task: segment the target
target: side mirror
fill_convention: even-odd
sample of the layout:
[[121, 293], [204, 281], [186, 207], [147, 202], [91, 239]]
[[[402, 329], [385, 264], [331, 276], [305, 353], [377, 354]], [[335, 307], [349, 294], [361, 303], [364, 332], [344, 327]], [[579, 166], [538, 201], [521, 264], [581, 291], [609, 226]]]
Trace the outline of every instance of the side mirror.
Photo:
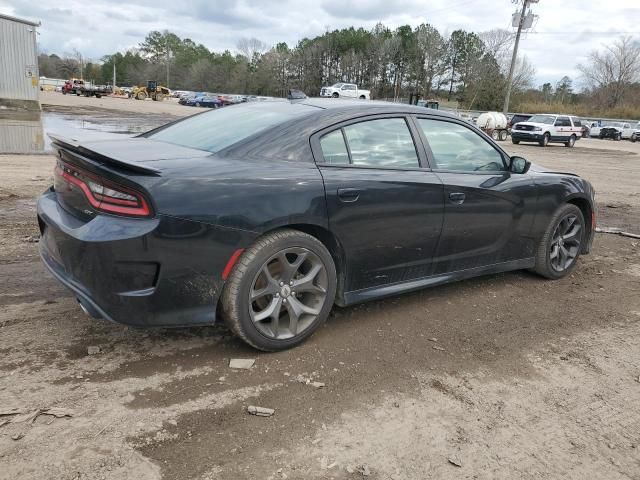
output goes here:
[[520, 174], [526, 174], [532, 164], [527, 160], [521, 157], [515, 156], [510, 157], [509, 172]]

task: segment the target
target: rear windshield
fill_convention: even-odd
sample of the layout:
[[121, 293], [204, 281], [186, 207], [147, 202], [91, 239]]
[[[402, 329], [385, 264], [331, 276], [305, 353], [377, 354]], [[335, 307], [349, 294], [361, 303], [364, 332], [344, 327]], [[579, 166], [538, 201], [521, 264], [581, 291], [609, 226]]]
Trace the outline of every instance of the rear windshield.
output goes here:
[[230, 106], [193, 116], [169, 126], [143, 135], [154, 140], [215, 153], [248, 137], [266, 129], [296, 118], [302, 117], [319, 111], [316, 107], [281, 101], [283, 102], [264, 102]]

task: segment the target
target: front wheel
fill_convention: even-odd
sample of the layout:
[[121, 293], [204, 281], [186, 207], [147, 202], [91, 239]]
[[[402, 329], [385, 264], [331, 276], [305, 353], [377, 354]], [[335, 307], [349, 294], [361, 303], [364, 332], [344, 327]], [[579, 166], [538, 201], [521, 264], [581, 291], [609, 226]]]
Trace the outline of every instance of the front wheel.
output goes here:
[[339, 96], [340, 95], [336, 92], [335, 91], [332, 95], [333, 98], [338, 98]]
[[520, 140], [514, 139], [512, 136], [512, 143], [516, 145], [518, 145], [520, 142]]
[[630, 141], [633, 143], [635, 143], [637, 141], [638, 137], [638, 135], [634, 134], [630, 137]]
[[621, 133], [617, 133], [614, 138], [615, 141], [619, 141], [623, 138], [622, 137]]
[[336, 270], [332, 257], [324, 245], [317, 238], [302, 232], [287, 229], [273, 232], [262, 237], [244, 252], [233, 269], [224, 287], [221, 303], [224, 320], [234, 333], [247, 343], [260, 350], [275, 351], [287, 349], [299, 344], [315, 332], [325, 321], [333, 305], [336, 289]]
[[573, 204], [564, 204], [554, 214], [538, 246], [534, 271], [544, 277], [551, 279], [559, 279], [570, 273], [573, 269], [581, 252], [585, 234], [585, 221], [581, 210]]
[[543, 138], [539, 141], [539, 145], [543, 147], [546, 147], [548, 144], [550, 140], [550, 136], [549, 133], [545, 133], [543, 136]]

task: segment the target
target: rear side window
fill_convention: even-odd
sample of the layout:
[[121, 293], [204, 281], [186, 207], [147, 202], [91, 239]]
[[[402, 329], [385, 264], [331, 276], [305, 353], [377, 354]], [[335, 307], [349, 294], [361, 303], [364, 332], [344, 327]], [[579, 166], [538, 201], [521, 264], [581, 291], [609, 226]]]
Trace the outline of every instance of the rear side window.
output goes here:
[[501, 171], [506, 170], [502, 155], [476, 132], [464, 126], [451, 122], [427, 119], [418, 119], [418, 123], [425, 135], [434, 158], [436, 168], [445, 170], [468, 171]]
[[150, 139], [215, 153], [219, 151], [266, 129], [291, 120], [309, 115], [319, 111], [316, 107], [301, 104], [285, 102], [266, 102], [233, 106], [190, 117], [169, 126], [143, 135]]
[[[386, 118], [384, 119], [370, 120], [346, 126], [323, 136], [320, 140], [321, 149], [326, 163], [333, 164], [339, 163], [386, 168], [419, 168], [419, 161], [413, 139], [405, 119], [401, 118]], [[348, 144], [348, 150], [345, 144], [342, 131]]]
[[349, 157], [343, 135], [342, 130], [340, 129], [323, 136], [320, 141], [322, 151], [326, 163], [331, 164], [349, 164]]
[[568, 127], [572, 126], [569, 117], [558, 117], [554, 125], [555, 126], [565, 127], [568, 126]]
[[580, 119], [573, 119], [573, 123], [575, 127], [581, 127], [582, 125], [582, 123]]

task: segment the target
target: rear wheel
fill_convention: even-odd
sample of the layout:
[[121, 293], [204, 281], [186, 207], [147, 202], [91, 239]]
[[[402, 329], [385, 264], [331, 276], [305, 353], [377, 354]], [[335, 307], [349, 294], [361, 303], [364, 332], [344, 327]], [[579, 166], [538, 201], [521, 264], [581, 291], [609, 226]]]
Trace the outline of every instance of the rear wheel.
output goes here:
[[543, 147], [546, 147], [548, 144], [550, 140], [550, 136], [549, 133], [545, 133], [543, 136], [543, 138], [539, 141], [539, 145]]
[[538, 247], [536, 257], [535, 272], [549, 279], [559, 279], [570, 273], [573, 269], [581, 252], [585, 231], [585, 221], [581, 210], [573, 204], [565, 204], [558, 209], [552, 218]]
[[571, 148], [575, 145], [576, 140], [576, 136], [574, 135], [573, 134], [565, 144], [566, 147]]
[[366, 99], [365, 95], [362, 95], [358, 98], [363, 100]]
[[333, 305], [336, 288], [336, 271], [332, 257], [322, 243], [313, 236], [294, 230], [281, 230], [265, 235], [243, 253], [227, 281], [222, 296], [222, 312], [225, 321], [235, 334], [255, 348], [266, 351], [283, 350], [299, 344], [312, 334], [326, 319]]
[[618, 134], [615, 134], [614, 140], [616, 141], [620, 141], [622, 137], [622, 134], [620, 133], [616, 133]]
[[634, 134], [630, 137], [630, 141], [633, 143], [635, 143], [637, 141], [638, 137], [638, 135]]
[[500, 141], [504, 141], [507, 140], [508, 134], [507, 130], [501, 130], [499, 133], [499, 139]]
[[499, 131], [494, 129], [495, 130], [492, 130], [490, 135], [493, 140], [497, 141], [499, 138]]

